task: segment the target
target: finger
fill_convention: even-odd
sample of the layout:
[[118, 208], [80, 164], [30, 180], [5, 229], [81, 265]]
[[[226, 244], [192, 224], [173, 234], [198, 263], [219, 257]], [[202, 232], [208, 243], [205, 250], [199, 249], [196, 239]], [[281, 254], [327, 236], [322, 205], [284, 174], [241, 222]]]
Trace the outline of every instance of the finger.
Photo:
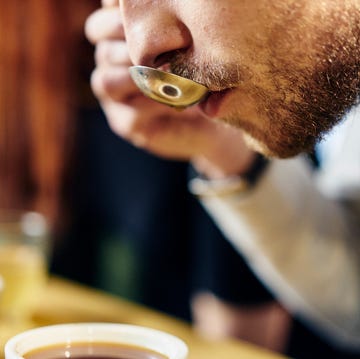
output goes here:
[[94, 93], [98, 98], [103, 100], [107, 98], [120, 102], [125, 101], [129, 98], [140, 92], [132, 80], [129, 74], [127, 67], [117, 66], [109, 66], [107, 67], [97, 67], [93, 72], [91, 78], [91, 86]]
[[193, 130], [189, 131], [189, 126], [185, 120], [177, 117], [168, 111], [161, 111], [166, 106], [155, 103], [149, 99], [139, 96], [133, 102], [131, 106], [128, 106], [110, 101], [102, 105], [108, 118], [109, 124], [113, 131], [136, 146], [160, 156], [181, 159], [189, 158], [194, 150], [193, 146], [189, 146], [189, 136]]
[[[148, 141], [147, 135], [135, 129], [138, 125], [138, 121], [142, 122], [143, 115], [142, 111], [140, 111], [135, 107], [131, 106], [121, 103], [107, 99], [100, 102], [107, 119], [109, 125], [113, 132], [134, 145], [143, 148]], [[141, 102], [144, 98], [140, 94], [138, 96]], [[152, 121], [146, 115], [147, 122]]]
[[107, 99], [101, 101], [101, 105], [106, 115], [110, 127], [115, 133], [138, 147], [145, 148], [150, 140], [152, 136], [153, 129], [161, 116], [161, 112], [156, 114], [155, 116], [147, 111], [155, 103], [139, 94], [134, 101], [136, 105], [129, 105]]
[[102, 6], [105, 7], [109, 7], [118, 6], [119, 4], [118, 0], [102, 0]]
[[115, 133], [125, 139], [129, 138], [128, 134], [131, 130], [133, 122], [136, 121], [137, 114], [136, 109], [131, 106], [128, 106], [120, 102], [113, 101], [108, 98], [100, 101], [101, 106], [105, 114], [110, 127], [113, 131]]
[[89, 41], [93, 43], [106, 39], [116, 39], [123, 40], [125, 39], [124, 30], [122, 25], [120, 13], [118, 8], [103, 8], [96, 11], [90, 15], [87, 19], [85, 23], [85, 33]]
[[131, 66], [131, 61], [128, 52], [126, 44], [124, 41], [112, 40], [105, 40], [100, 42], [96, 45], [95, 52], [95, 61], [97, 65], [104, 64], [118, 65]]

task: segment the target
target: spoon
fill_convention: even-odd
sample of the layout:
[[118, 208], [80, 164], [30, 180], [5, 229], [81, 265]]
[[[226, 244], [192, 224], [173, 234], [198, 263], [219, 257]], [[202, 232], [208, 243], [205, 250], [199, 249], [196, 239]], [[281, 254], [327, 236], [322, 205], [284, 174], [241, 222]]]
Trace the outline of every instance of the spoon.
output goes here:
[[152, 99], [159, 102], [175, 108], [182, 109], [198, 103], [206, 97], [209, 91], [208, 88], [201, 84], [180, 76], [145, 66], [133, 66], [129, 68], [130, 74], [135, 83], [143, 93], [143, 94]]

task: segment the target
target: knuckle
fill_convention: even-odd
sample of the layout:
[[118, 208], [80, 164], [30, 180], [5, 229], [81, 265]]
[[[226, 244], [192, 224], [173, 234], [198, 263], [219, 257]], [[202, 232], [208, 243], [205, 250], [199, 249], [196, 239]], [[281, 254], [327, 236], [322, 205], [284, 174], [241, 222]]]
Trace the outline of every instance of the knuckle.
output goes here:
[[97, 65], [106, 64], [110, 64], [122, 66], [129, 66], [130, 64], [128, 55], [126, 47], [124, 41], [112, 40], [103, 40], [98, 43], [95, 48], [95, 62]]
[[96, 11], [89, 15], [86, 20], [84, 26], [84, 31], [85, 35], [90, 42], [94, 44], [98, 41], [98, 34], [97, 36], [98, 30], [98, 19], [100, 10], [96, 10]]
[[108, 97], [116, 101], [123, 101], [126, 96], [128, 95], [131, 90], [128, 84], [128, 79], [129, 77], [127, 69], [120, 66], [114, 67], [105, 67], [98, 66], [93, 72], [90, 80], [92, 89], [96, 96], [102, 98]]
[[101, 71], [97, 68], [94, 69], [92, 73], [90, 78], [90, 82], [91, 88], [93, 92], [97, 97], [101, 97], [104, 95], [103, 76], [101, 75]]
[[99, 65], [102, 63], [106, 62], [108, 49], [108, 44], [104, 41], [100, 41], [102, 42], [97, 43], [94, 54], [95, 62], [98, 66]]
[[105, 7], [110, 7], [117, 6], [118, 3], [117, 0], [102, 0], [102, 6]]

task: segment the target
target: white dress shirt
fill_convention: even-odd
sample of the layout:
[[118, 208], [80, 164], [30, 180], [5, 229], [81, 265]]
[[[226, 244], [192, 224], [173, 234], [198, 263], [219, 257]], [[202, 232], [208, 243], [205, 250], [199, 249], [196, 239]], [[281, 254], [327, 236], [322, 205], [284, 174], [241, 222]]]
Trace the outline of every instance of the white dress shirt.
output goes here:
[[[347, 117], [346, 121], [337, 127], [319, 146], [321, 161], [321, 168], [315, 173], [304, 156], [286, 160], [272, 160], [259, 181], [254, 188], [245, 191], [239, 186], [235, 189], [197, 193], [202, 203], [228, 239], [246, 258], [250, 266], [262, 281], [289, 310], [307, 322], [314, 329], [338, 346], [360, 349], [360, 151], [360, 111], [356, 108]], [[194, 183], [190, 183], [190, 190], [197, 192]], [[237, 277], [234, 272], [235, 282]]]

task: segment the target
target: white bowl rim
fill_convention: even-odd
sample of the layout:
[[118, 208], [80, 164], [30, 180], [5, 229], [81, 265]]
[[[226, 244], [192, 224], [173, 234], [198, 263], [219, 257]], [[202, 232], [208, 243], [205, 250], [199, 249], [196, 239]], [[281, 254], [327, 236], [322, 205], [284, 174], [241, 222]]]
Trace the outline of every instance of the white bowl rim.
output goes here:
[[[5, 345], [5, 359], [20, 359], [27, 352], [42, 346], [61, 344], [70, 340], [63, 339], [59, 336], [52, 336], [49, 342], [37, 345], [30, 344], [32, 347], [25, 350], [21, 348], [21, 344], [32, 338], [39, 338], [43, 339], [44, 335], [48, 335], [49, 339], [51, 334], [58, 333], [64, 334], [69, 331], [76, 334], [73, 342], [86, 340], [104, 342], [115, 342], [127, 344], [131, 344], [156, 351], [164, 355], [170, 359], [186, 359], [188, 352], [188, 348], [184, 341], [177, 337], [169, 333], [148, 327], [136, 325], [117, 323], [85, 322], [83, 323], [69, 323], [44, 326], [28, 330], [24, 332], [20, 333], [9, 339]], [[127, 336], [128, 338], [108, 340], [104, 337], [101, 339], [95, 338], [91, 340], [93, 331], [102, 331], [103, 335], [109, 335], [119, 334]], [[81, 339], [75, 339], [80, 333], [84, 337]], [[84, 338], [88, 335], [87, 339]]]

